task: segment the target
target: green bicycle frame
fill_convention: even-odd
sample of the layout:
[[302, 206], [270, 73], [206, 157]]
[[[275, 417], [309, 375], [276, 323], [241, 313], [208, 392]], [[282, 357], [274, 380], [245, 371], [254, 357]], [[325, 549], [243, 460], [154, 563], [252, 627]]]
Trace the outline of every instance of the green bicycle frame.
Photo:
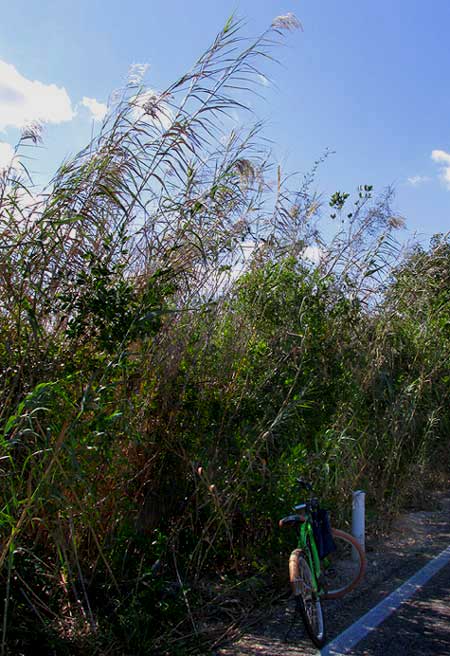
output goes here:
[[298, 548], [304, 553], [307, 558], [310, 569], [313, 575], [313, 582], [314, 592], [319, 594], [323, 591], [319, 584], [321, 572], [320, 559], [314, 537], [311, 521], [307, 513], [306, 518], [300, 525], [298, 537]]

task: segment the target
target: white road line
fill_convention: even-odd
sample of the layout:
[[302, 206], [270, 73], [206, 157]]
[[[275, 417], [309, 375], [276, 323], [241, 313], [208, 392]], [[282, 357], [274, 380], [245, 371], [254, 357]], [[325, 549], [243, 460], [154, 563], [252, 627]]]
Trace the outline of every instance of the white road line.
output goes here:
[[450, 545], [396, 590], [383, 600], [331, 642], [322, 649], [321, 656], [341, 656], [348, 653], [358, 643], [377, 627], [405, 601], [414, 595], [432, 577], [450, 562]]

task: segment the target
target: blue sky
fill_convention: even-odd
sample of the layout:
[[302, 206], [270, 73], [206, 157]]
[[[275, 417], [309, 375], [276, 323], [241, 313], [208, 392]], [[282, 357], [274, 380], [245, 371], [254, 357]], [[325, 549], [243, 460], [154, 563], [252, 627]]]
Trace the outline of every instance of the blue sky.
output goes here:
[[246, 20], [245, 34], [255, 35], [267, 27], [274, 17], [292, 11], [301, 21], [305, 30], [290, 34], [277, 55], [282, 65], [271, 65], [264, 71], [274, 83], [261, 89], [266, 98], [253, 107], [258, 117], [266, 120], [266, 134], [271, 138], [277, 159], [290, 171], [306, 172], [327, 148], [336, 152], [321, 166], [316, 185], [325, 196], [337, 190], [353, 191], [361, 183], [373, 184], [379, 190], [388, 185], [396, 187], [396, 211], [407, 219], [408, 235], [418, 232], [424, 239], [435, 232], [450, 230], [450, 90], [446, 75], [450, 67], [448, 32], [450, 24], [450, 0], [434, 0], [430, 5], [418, 0], [359, 0], [315, 0], [216, 2], [201, 0], [150, 0], [125, 3], [121, 0], [16, 0], [3, 4], [0, 31], [0, 161], [7, 156], [26, 117], [44, 118], [44, 148], [34, 152], [29, 164], [39, 182], [49, 178], [59, 162], [82, 147], [90, 138], [94, 116], [99, 117], [110, 93], [123, 84], [130, 63], [149, 63], [147, 79], [152, 88], [163, 89], [195, 61], [233, 11]]

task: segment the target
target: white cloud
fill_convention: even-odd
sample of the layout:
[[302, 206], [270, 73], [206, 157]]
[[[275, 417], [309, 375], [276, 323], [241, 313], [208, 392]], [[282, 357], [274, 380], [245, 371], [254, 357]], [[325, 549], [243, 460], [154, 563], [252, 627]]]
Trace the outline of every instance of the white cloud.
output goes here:
[[440, 175], [441, 179], [447, 188], [450, 190], [450, 167], [446, 167], [444, 168], [443, 168]]
[[423, 176], [418, 175], [407, 178], [407, 182], [412, 186], [418, 186], [422, 184], [426, 183], [430, 181], [430, 178], [427, 176]]
[[259, 81], [260, 81], [262, 85], [267, 87], [270, 86], [270, 82], [268, 78], [265, 76], [261, 74], [258, 74]]
[[99, 102], [95, 98], [83, 97], [81, 104], [88, 109], [91, 113], [92, 117], [94, 121], [101, 121], [105, 116], [107, 112], [107, 108], [106, 104]]
[[450, 154], [445, 151], [441, 150], [433, 150], [431, 155], [432, 159], [436, 162], [445, 164], [450, 165]]
[[450, 189], [450, 153], [442, 150], [433, 150], [431, 156], [432, 160], [441, 165], [440, 178], [449, 191]]
[[8, 143], [4, 142], [0, 142], [0, 172], [8, 167], [11, 163], [13, 159], [14, 155], [14, 148]]
[[4, 131], [8, 127], [22, 128], [31, 122], [54, 123], [59, 123], [72, 120], [75, 114], [72, 108], [71, 101], [64, 87], [59, 87], [54, 84], [46, 84], [36, 80], [30, 80], [21, 75], [13, 65], [0, 60], [0, 131]]

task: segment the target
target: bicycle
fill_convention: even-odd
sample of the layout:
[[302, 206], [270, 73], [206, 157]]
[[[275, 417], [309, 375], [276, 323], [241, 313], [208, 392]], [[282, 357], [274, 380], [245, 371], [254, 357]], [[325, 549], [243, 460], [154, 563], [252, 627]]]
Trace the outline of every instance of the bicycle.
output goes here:
[[[364, 576], [366, 565], [365, 555], [358, 541], [351, 534], [330, 527], [327, 512], [320, 505], [317, 498], [311, 497], [308, 501], [294, 506], [295, 514], [282, 518], [279, 522], [280, 528], [295, 527], [298, 531], [298, 547], [292, 551], [289, 561], [289, 572], [291, 588], [296, 600], [296, 606], [302, 617], [307, 632], [313, 643], [320, 648], [326, 643], [326, 630], [322, 604], [323, 600], [340, 598], [355, 588]], [[312, 492], [312, 485], [300, 479], [296, 479], [302, 489]]]

